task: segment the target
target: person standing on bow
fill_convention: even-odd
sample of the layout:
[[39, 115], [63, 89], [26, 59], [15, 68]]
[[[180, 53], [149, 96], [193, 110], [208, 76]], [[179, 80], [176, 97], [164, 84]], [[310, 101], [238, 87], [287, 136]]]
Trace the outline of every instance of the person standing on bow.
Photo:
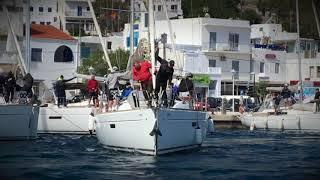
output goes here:
[[161, 64], [159, 69], [156, 74], [156, 83], [155, 94], [157, 101], [159, 97], [160, 88], [161, 89], [163, 105], [164, 107], [168, 107], [168, 102], [166, 90], [168, 84], [171, 86], [172, 77], [174, 72], [174, 68], [173, 70], [174, 64], [175, 64], [173, 60], [168, 61], [159, 57], [159, 49], [157, 48], [155, 55], [156, 60]]
[[117, 73], [118, 69], [115, 65], [112, 69], [113, 69], [113, 72], [112, 72], [106, 76], [105, 83], [107, 88], [108, 88], [107, 92], [108, 98], [108, 111], [116, 111], [117, 109], [118, 104], [120, 95], [119, 92], [119, 78], [127, 76], [129, 72], [124, 72], [122, 73], [118, 72]]
[[281, 92], [281, 95], [283, 99], [285, 104], [285, 108], [288, 108], [286, 107], [291, 106], [291, 92], [288, 87], [288, 84], [285, 84]]
[[13, 73], [11, 71], [7, 74], [9, 75], [5, 78], [5, 86], [4, 84], [5, 90], [5, 102], [8, 103], [9, 103], [9, 100], [12, 104], [13, 102], [14, 92], [16, 85], [16, 80]]
[[95, 79], [95, 75], [92, 75], [90, 80], [89, 80], [87, 84], [87, 88], [89, 95], [89, 101], [88, 106], [90, 106], [91, 98], [93, 102], [93, 104], [96, 108], [97, 107], [99, 103], [98, 102], [98, 98], [99, 84], [97, 80]]
[[66, 85], [65, 83], [70, 81], [76, 78], [77, 77], [74, 77], [70, 79], [65, 80], [63, 75], [59, 75], [61, 76], [59, 77], [57, 82], [56, 83], [56, 88], [57, 88], [56, 90], [58, 98], [58, 103], [57, 105], [60, 109], [60, 105], [64, 105], [62, 106], [67, 107], [66, 96], [65, 89], [66, 91]]
[[319, 88], [317, 88], [316, 91], [315, 95], [314, 100], [316, 104], [316, 107], [315, 112], [320, 112], [320, 95]]
[[151, 67], [151, 63], [147, 60], [145, 60], [141, 62], [137, 62], [134, 64], [133, 73], [133, 79], [141, 83], [141, 86], [145, 100], [147, 101], [147, 105], [150, 106], [151, 106], [151, 101], [152, 85], [152, 80]]

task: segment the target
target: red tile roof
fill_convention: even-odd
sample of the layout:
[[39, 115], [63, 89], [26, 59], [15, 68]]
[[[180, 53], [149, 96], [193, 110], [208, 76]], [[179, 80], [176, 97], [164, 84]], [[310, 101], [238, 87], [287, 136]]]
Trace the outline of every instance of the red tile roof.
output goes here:
[[53, 39], [70, 40], [75, 40], [75, 38], [58, 29], [53, 26], [49, 25], [33, 24], [31, 26], [31, 37], [34, 38], [38, 38]]

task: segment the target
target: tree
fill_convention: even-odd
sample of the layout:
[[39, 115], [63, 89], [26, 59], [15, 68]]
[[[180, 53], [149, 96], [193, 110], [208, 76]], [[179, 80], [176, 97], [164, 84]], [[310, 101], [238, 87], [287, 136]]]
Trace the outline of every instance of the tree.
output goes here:
[[255, 11], [251, 9], [246, 9], [242, 14], [241, 20], [242, 19], [251, 21], [250, 22], [250, 24], [257, 24], [261, 23], [262, 19], [260, 16], [260, 15], [257, 14], [256, 11]]
[[[91, 74], [89, 73], [89, 69], [91, 66], [94, 70], [96, 75], [98, 76], [102, 76], [110, 72], [108, 69], [109, 69], [107, 62], [103, 59], [104, 55], [103, 51], [99, 50], [91, 54], [89, 58], [85, 60], [83, 60], [83, 64], [78, 68], [77, 72], [83, 74]], [[125, 70], [126, 68], [129, 57], [129, 52], [121, 49], [117, 49], [116, 51], [113, 51], [108, 54], [112, 65], [118, 67], [120, 71], [121, 70]]]
[[258, 94], [260, 98], [263, 99], [267, 94], [268, 93], [266, 87], [267, 89], [268, 83], [265, 81], [259, 81], [259, 82], [256, 86], [256, 90], [257, 96]]

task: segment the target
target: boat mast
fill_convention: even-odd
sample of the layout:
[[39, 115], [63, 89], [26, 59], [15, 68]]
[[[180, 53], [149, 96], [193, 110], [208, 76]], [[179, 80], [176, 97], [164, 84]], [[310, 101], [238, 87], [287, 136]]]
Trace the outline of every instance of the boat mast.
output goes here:
[[10, 32], [13, 38], [16, 49], [18, 53], [19, 58], [18, 59], [18, 63], [20, 67], [21, 71], [24, 77], [24, 75], [26, 75], [27, 68], [26, 67], [25, 61], [22, 55], [21, 49], [16, 35], [13, 27], [12, 24], [7, 7], [6, 6], [5, 4], [3, 7], [3, 9], [6, 14], [7, 18], [10, 31], [9, 33], [8, 31], [8, 36], [9, 38], [9, 34]]
[[30, 71], [31, 58], [30, 57], [30, 0], [27, 0], [26, 3], [26, 24], [25, 22], [26, 32], [25, 30], [26, 34], [26, 63], [27, 65], [26, 66], [27, 70], [26, 68], [26, 73], [29, 73]]
[[152, 77], [153, 87], [155, 90], [155, 76], [153, 72], [155, 71], [155, 45], [154, 41], [155, 39], [155, 35], [154, 26], [155, 26], [154, 21], [154, 13], [153, 4], [153, 0], [149, 0], [148, 17], [149, 15], [149, 33], [150, 33], [149, 37], [149, 41], [151, 46], [151, 55], [152, 73]]
[[296, 15], [297, 31], [297, 43], [298, 59], [299, 74], [300, 90], [299, 101], [302, 102], [303, 100], [303, 88], [302, 81], [301, 64], [301, 60], [300, 43], [300, 38], [299, 21], [299, 3], [298, 1], [300, 0], [296, 0]]
[[111, 72], [115, 71], [112, 68], [111, 62], [107, 52], [106, 49], [107, 49], [106, 44], [107, 43], [103, 42], [101, 31], [95, 15], [94, 10], [92, 5], [91, 0], [87, 0], [94, 23], [95, 27], [99, 37], [100, 42], [102, 46], [103, 51], [105, 56], [105, 60], [106, 60]]
[[318, 17], [318, 12], [317, 14], [316, 6], [314, 0], [312, 0], [312, 6], [315, 18], [316, 22], [317, 29], [318, 31], [318, 35], [320, 39], [320, 25]]
[[[134, 41], [133, 43], [134, 39], [133, 37], [134, 33], [133, 27], [134, 15], [134, 0], [131, 0], [130, 4], [131, 6], [130, 11], [131, 9], [130, 14], [130, 55], [132, 56], [134, 52]], [[131, 65], [132, 66], [132, 62]], [[132, 69], [132, 67], [130, 68]]]
[[179, 62], [179, 66], [180, 65], [180, 61], [178, 61], [178, 58], [176, 50], [175, 41], [173, 34], [171, 21], [170, 21], [168, 13], [167, 6], [164, 0], [160, 0], [162, 1], [162, 3], [166, 16], [166, 18], [169, 30], [170, 38], [172, 46], [173, 51], [175, 56], [175, 61], [178, 62]]

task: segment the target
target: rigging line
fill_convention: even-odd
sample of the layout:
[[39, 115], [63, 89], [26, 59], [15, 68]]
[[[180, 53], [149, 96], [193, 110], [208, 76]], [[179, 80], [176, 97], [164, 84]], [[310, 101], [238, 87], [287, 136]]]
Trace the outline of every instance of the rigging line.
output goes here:
[[[81, 127], [74, 123], [69, 119], [65, 116], [64, 117], [66, 121], [67, 121], [76, 127], [83, 131], [87, 131], [81, 128]], [[62, 114], [50, 107], [49, 108], [49, 109], [50, 109], [54, 112], [60, 115]]]

